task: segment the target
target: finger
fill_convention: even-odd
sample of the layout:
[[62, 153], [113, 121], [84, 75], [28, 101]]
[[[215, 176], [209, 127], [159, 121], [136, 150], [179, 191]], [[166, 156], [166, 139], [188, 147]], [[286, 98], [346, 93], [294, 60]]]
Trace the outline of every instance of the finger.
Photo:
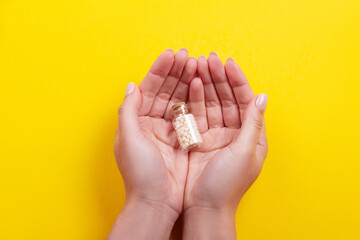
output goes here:
[[183, 48], [175, 54], [174, 63], [168, 75], [162, 85], [155, 99], [149, 114], [149, 116], [156, 117], [163, 117], [170, 98], [179, 81], [185, 65], [188, 59], [188, 50], [185, 48]]
[[[247, 153], [251, 154], [256, 153], [257, 148], [259, 141], [260, 134], [263, 128], [264, 124], [264, 114], [268, 100], [268, 96], [265, 94], [260, 94], [250, 102], [247, 109], [241, 129], [240, 134], [236, 138], [236, 139], [230, 146], [232, 149], [232, 151], [242, 151], [243, 153]], [[241, 148], [238, 147], [241, 146]]]
[[220, 100], [219, 99], [212, 81], [209, 69], [207, 60], [205, 56], [199, 56], [198, 63], [198, 73], [203, 83], [205, 96], [205, 102], [207, 114], [208, 128], [211, 128], [220, 127], [224, 126]]
[[208, 130], [205, 102], [204, 90], [202, 82], [200, 78], [195, 78], [191, 81], [190, 86], [189, 94], [190, 110], [191, 112], [194, 116], [196, 120], [200, 134]]
[[[151, 147], [149, 140], [143, 133], [140, 127], [139, 118], [139, 112], [141, 105], [142, 95], [139, 89], [132, 83], [130, 83], [127, 88], [126, 95], [123, 102], [119, 108], [118, 125], [114, 146], [114, 151], [119, 168], [122, 175], [125, 179], [135, 179], [135, 185], [141, 186], [149, 183], [149, 179], [153, 176], [154, 171], [150, 171], [153, 169], [157, 169], [156, 174], [160, 171], [159, 175], [167, 174], [167, 170], [162, 158], [161, 153], [155, 148]], [[139, 149], [143, 150], [133, 156], [135, 161], [128, 161], [132, 159], [124, 158], [125, 155], [130, 155]], [[149, 154], [155, 157], [149, 158]]]
[[141, 117], [149, 113], [155, 98], [170, 70], [173, 64], [174, 60], [174, 51], [171, 49], [167, 49], [166, 51], [160, 54], [151, 67], [149, 71], [141, 83], [139, 87], [142, 93], [142, 102], [141, 107], [139, 113]]
[[178, 102], [186, 102], [188, 98], [189, 85], [191, 80], [193, 79], [196, 73], [197, 66], [197, 62], [195, 57], [190, 57], [187, 62], [184, 69], [179, 81], [167, 106], [164, 116], [164, 118], [168, 120], [172, 118], [171, 113], [171, 109], [172, 105]]
[[265, 120], [263, 126], [263, 127], [260, 133], [259, 139], [257, 147], [257, 159], [259, 162], [261, 166], [266, 158], [268, 151], [268, 144], [266, 132], [266, 127]]
[[132, 82], [127, 85], [126, 91], [126, 96], [118, 110], [118, 127], [117, 132], [122, 134], [116, 134], [114, 149], [116, 155], [120, 149], [119, 145], [120, 141], [120, 136], [132, 136], [138, 139], [142, 135], [135, 136], [133, 135], [141, 133], [138, 120], [140, 105], [141, 107], [141, 94], [138, 87]]
[[208, 59], [209, 67], [211, 75], [213, 81], [218, 95], [221, 102], [223, 118], [225, 126], [231, 128], [240, 128], [240, 118], [239, 109], [234, 96], [233, 92], [226, 75], [223, 63], [215, 52], [211, 52]]
[[239, 108], [241, 121], [244, 117], [245, 110], [250, 101], [254, 98], [255, 95], [249, 84], [248, 80], [246, 79], [245, 75], [239, 66], [235, 61], [234, 59], [230, 58], [228, 58], [225, 64], [225, 71], [234, 94]]

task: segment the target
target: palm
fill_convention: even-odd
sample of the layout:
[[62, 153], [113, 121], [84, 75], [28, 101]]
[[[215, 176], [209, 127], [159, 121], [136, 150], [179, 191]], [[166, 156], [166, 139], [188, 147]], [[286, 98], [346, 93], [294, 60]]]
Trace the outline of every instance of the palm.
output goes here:
[[[189, 156], [189, 162], [190, 166], [189, 167], [191, 171], [195, 170], [199, 166], [203, 166], [199, 169], [203, 169], [204, 166], [213, 159], [215, 155], [217, 156], [221, 154], [227, 147], [232, 141], [233, 138], [238, 131], [237, 129], [233, 129], [224, 127], [220, 128], [216, 128], [210, 129], [203, 133], [202, 132], [202, 137], [204, 140], [203, 146], [201, 149], [201, 151], [191, 152]], [[200, 173], [202, 172], [197, 172]]]
[[[188, 86], [196, 71], [196, 58], [188, 58], [188, 52], [182, 49], [174, 56], [173, 51], [167, 50], [159, 56], [152, 66], [149, 72], [141, 83], [139, 87], [141, 91], [141, 102], [138, 112], [139, 125], [141, 133], [145, 136], [145, 141], [139, 143], [141, 150], [144, 154], [144, 159], [152, 159], [149, 167], [147, 167], [147, 174], [152, 178], [147, 180], [152, 183], [151, 188], [154, 195], [165, 195], [166, 201], [169, 205], [177, 211], [181, 213], [188, 163], [188, 154], [180, 150], [178, 146], [176, 135], [172, 126], [170, 111], [171, 105], [177, 101], [186, 101], [188, 94]], [[150, 188], [149, 184], [144, 187]], [[143, 160], [148, 162], [150, 160]]]
[[[140, 133], [144, 136], [143, 140], [135, 150], [137, 158], [146, 168], [146, 173], [152, 179], [142, 178], [149, 184], [140, 184], [146, 192], [155, 195], [160, 194], [164, 196], [169, 205], [180, 212], [184, 202], [185, 208], [196, 199], [196, 195], [207, 194], [212, 194], [216, 192], [216, 188], [213, 184], [220, 174], [226, 174], [222, 168], [221, 162], [231, 158], [229, 147], [240, 130], [242, 115], [246, 106], [255, 95], [252, 91], [241, 71], [234, 61], [228, 61], [225, 68], [218, 57], [212, 54], [208, 61], [203, 57], [199, 57], [198, 64], [198, 74], [201, 79], [194, 77], [196, 73], [196, 58], [188, 58], [187, 51], [180, 50], [175, 56], [172, 51], [167, 50], [159, 56], [152, 66], [149, 72], [139, 86], [141, 93], [141, 102], [138, 107], [138, 120]], [[171, 120], [170, 108], [174, 103], [188, 100], [188, 94], [191, 110], [197, 122], [204, 141], [203, 145], [200, 149], [189, 154], [180, 150]], [[153, 189], [162, 189], [157, 192], [153, 193]]]
[[215, 128], [207, 131], [202, 134], [202, 138], [204, 139], [203, 148], [199, 151], [195, 152], [191, 152], [189, 156], [189, 165], [186, 188], [185, 193], [186, 197], [185, 199], [191, 202], [186, 202], [185, 209], [187, 204], [192, 204], [192, 194], [198, 195], [198, 189], [206, 190], [207, 192], [211, 191], [211, 182], [204, 180], [209, 175], [211, 179], [222, 170], [216, 165], [211, 162], [216, 161], [223, 158], [227, 150], [228, 146], [232, 141], [238, 130], [234, 129], [226, 128]]
[[225, 66], [226, 72], [222, 63], [216, 55], [210, 55], [208, 62], [204, 57], [198, 59], [198, 71], [201, 81], [195, 80], [191, 83], [190, 90], [190, 104], [192, 112], [197, 120], [204, 143], [199, 151], [190, 152], [189, 159], [188, 175], [186, 182], [184, 209], [214, 196], [219, 193], [219, 189], [226, 187], [226, 183], [219, 178], [227, 178], [229, 163], [234, 157], [229, 146], [234, 143], [235, 136], [240, 133], [241, 120], [244, 109], [254, 95], [241, 71], [234, 61], [228, 61]]
[[176, 158], [176, 154], [180, 151], [177, 149], [175, 149], [176, 140], [176, 136], [172, 128], [171, 121], [160, 118], [155, 118], [146, 116], [139, 118], [140, 127], [147, 138], [155, 145], [152, 147], [156, 147], [163, 157], [164, 162], [172, 161]]
[[[181, 194], [183, 193], [183, 186], [185, 181], [187, 166], [187, 154], [183, 152], [178, 148], [176, 147], [177, 143], [176, 135], [173, 129], [171, 121], [160, 118], [151, 117], [147, 116], [139, 117], [139, 122], [141, 130], [149, 141], [147, 147], [152, 148], [157, 151], [161, 154], [162, 158], [157, 160], [158, 167], [154, 166], [152, 169], [156, 171], [165, 167], [169, 175], [165, 179], [169, 183], [164, 185], [172, 186], [170, 190], [172, 193]], [[158, 176], [155, 173], [154, 176]]]

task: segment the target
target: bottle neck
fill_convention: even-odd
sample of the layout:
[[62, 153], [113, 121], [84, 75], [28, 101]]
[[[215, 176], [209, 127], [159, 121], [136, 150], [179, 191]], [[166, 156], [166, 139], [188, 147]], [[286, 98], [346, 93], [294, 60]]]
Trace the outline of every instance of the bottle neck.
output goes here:
[[174, 118], [188, 114], [189, 112], [188, 106], [184, 103], [180, 103], [178, 104], [174, 104], [172, 108], [172, 114]]

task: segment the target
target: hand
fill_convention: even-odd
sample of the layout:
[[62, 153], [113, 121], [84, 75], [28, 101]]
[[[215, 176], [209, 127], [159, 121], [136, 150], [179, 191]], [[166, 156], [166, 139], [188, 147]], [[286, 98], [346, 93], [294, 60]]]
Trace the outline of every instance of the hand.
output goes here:
[[[121, 237], [127, 240], [126, 236], [132, 239], [155, 239], [168, 238], [172, 227], [182, 210], [184, 190], [188, 165], [188, 154], [179, 149], [176, 136], [172, 124], [170, 110], [172, 104], [179, 101], [187, 101], [189, 84], [196, 72], [197, 63], [195, 58], [188, 58], [188, 53], [186, 49], [182, 49], [174, 55], [173, 50], [169, 49], [162, 53], [153, 64], [150, 70], [138, 88], [132, 82], [127, 87], [125, 99], [119, 109], [119, 120], [114, 147], [115, 156], [118, 166], [123, 178], [126, 192], [126, 198], [124, 206], [110, 234], [109, 239]], [[131, 232], [130, 236], [125, 234]]]
[[211, 52], [208, 62], [204, 56], [198, 58], [198, 73], [201, 78], [195, 78], [191, 83], [189, 93], [191, 111], [196, 119], [204, 142], [202, 147], [196, 151], [189, 153], [189, 166], [184, 199], [184, 238], [199, 239], [236, 239], [235, 224], [235, 214], [239, 201], [258, 176], [267, 154], [268, 149], [263, 115], [266, 107], [267, 96], [263, 94], [255, 96], [243, 72], [233, 59], [227, 59], [225, 67], [215, 52]]

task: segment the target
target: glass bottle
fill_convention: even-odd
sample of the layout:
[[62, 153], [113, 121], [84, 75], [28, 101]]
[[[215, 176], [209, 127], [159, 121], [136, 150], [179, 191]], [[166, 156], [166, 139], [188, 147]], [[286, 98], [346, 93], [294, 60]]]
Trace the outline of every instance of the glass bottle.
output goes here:
[[172, 105], [173, 126], [176, 132], [179, 144], [184, 151], [189, 151], [194, 150], [200, 147], [203, 142], [197, 126], [196, 121], [193, 115], [189, 113], [189, 109], [188, 105], [184, 102], [180, 102]]

